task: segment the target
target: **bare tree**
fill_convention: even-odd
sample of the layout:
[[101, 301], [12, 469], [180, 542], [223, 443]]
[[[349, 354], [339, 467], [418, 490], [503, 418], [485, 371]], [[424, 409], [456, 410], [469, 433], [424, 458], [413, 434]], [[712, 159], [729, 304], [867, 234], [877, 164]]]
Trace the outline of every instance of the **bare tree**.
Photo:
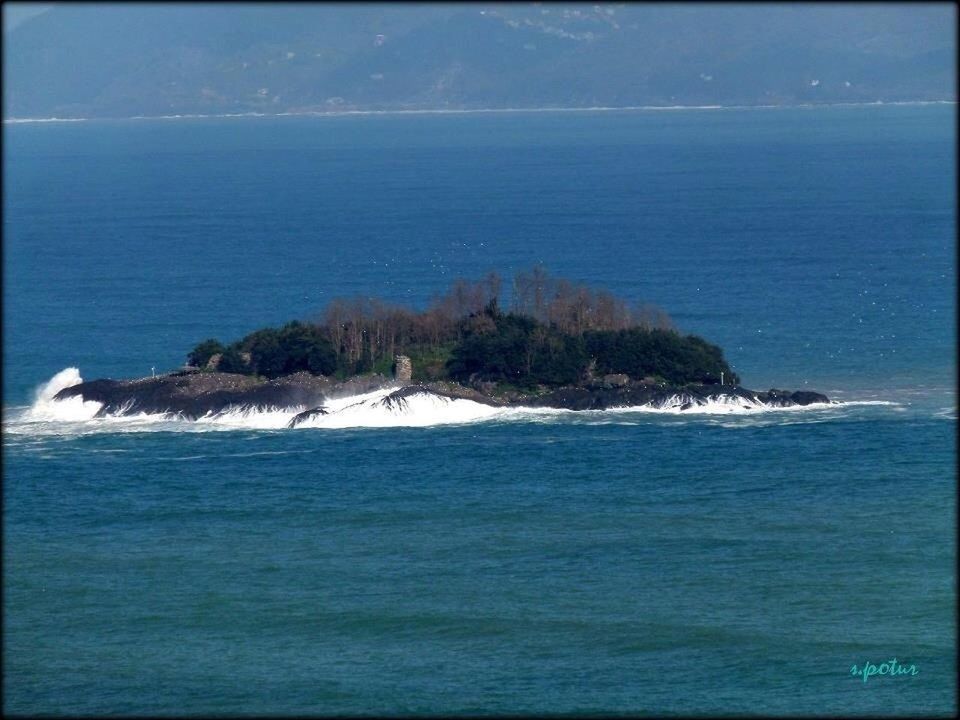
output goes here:
[[515, 274], [512, 289], [511, 307], [513, 312], [520, 315], [531, 315], [532, 310], [533, 285], [531, 276], [527, 273], [520, 271]]
[[502, 279], [495, 271], [489, 272], [484, 280], [485, 288], [485, 295], [484, 308], [494, 302], [499, 307], [502, 285]]
[[[499, 304], [502, 285], [501, 277], [492, 271], [476, 282], [458, 277], [446, 294], [433, 296], [427, 310], [418, 312], [382, 301], [360, 296], [332, 299], [317, 322], [331, 342], [342, 361], [347, 363], [374, 362], [414, 348], [430, 348], [436, 353], [445, 344], [463, 339], [464, 330], [481, 333], [495, 331], [495, 321], [484, 312], [493, 303]], [[588, 331], [615, 331], [635, 327], [647, 329], [674, 329], [673, 322], [663, 309], [646, 302], [633, 307], [606, 291], [592, 289], [584, 284], [551, 277], [544, 267], [539, 264], [528, 271], [517, 272], [513, 277], [511, 309], [514, 313], [528, 317], [568, 334], [581, 335]], [[525, 357], [528, 374], [539, 353], [561, 352], [562, 348], [549, 347], [548, 334], [545, 327], [534, 334]]]
[[549, 296], [553, 294], [551, 291], [551, 280], [546, 270], [541, 264], [536, 264], [531, 272], [531, 279], [533, 295], [533, 317], [540, 322], [548, 322], [547, 304]]
[[343, 348], [345, 325], [347, 314], [346, 302], [339, 298], [335, 298], [326, 307], [323, 317], [326, 328], [331, 341], [337, 353], [341, 353]]

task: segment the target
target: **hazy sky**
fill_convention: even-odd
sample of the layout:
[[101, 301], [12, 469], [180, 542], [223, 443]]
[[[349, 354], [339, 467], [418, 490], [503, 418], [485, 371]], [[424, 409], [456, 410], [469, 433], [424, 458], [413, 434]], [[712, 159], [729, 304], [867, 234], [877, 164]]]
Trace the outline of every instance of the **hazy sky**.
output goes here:
[[49, 3], [17, 2], [3, 2], [2, 9], [3, 29], [4, 33], [8, 32], [27, 19], [46, 11], [53, 6]]

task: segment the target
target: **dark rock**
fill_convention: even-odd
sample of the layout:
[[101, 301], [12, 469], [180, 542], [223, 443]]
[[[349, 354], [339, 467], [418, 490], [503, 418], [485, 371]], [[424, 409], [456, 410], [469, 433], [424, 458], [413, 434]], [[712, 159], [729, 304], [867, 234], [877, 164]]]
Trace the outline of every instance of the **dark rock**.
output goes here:
[[604, 376], [603, 377], [603, 386], [608, 388], [619, 387], [624, 387], [630, 384], [630, 377], [625, 374], [609, 374]]
[[790, 399], [797, 405], [805, 406], [810, 404], [821, 403], [830, 403], [828, 397], [822, 394], [810, 391], [795, 391], [790, 395]]
[[684, 411], [723, 398], [741, 398], [745, 407], [758, 403], [776, 407], [783, 407], [829, 401], [823, 394], [808, 392], [792, 393], [777, 390], [761, 393], [738, 387], [710, 385], [691, 385], [680, 387], [654, 384], [632, 383], [628, 386], [615, 388], [590, 386], [562, 388], [540, 396], [526, 397], [510, 404], [579, 410], [645, 406], [660, 407], [677, 407]]
[[497, 383], [492, 381], [475, 380], [470, 386], [480, 393], [490, 397], [496, 391]]
[[368, 393], [379, 389], [387, 385], [394, 386], [400, 385], [380, 374], [374, 374], [372, 375], [354, 376], [344, 381], [331, 384], [326, 391], [327, 398], [339, 398]]
[[287, 426], [289, 428], [294, 428], [306, 421], [316, 416], [329, 414], [328, 410], [324, 407], [320, 406], [302, 412], [293, 417], [289, 422]]
[[440, 381], [408, 386], [397, 391], [391, 395], [407, 397], [421, 391], [453, 399], [464, 399], [492, 406], [500, 406], [505, 405], [502, 401], [481, 392], [475, 389], [466, 387], [453, 382], [441, 382]]
[[639, 406], [692, 408], [720, 399], [740, 398], [747, 407], [758, 404], [779, 407], [831, 402], [826, 396], [812, 391], [788, 391], [773, 389], [766, 392], [757, 392], [734, 386], [690, 385], [679, 387], [639, 382], [615, 385], [611, 382], [540, 390], [530, 393], [511, 391], [494, 396], [489, 392], [451, 382], [399, 384], [380, 375], [355, 376], [343, 382], [302, 372], [267, 381], [249, 376], [214, 372], [179, 373], [132, 380], [103, 379], [82, 383], [58, 392], [56, 400], [79, 396], [103, 404], [99, 414], [174, 413], [192, 419], [234, 408], [308, 408], [292, 419], [290, 425], [295, 426], [318, 414], [326, 414], [328, 400], [364, 394], [385, 387], [395, 388], [382, 402], [388, 407], [404, 405], [407, 399], [419, 394], [465, 399], [493, 406], [546, 407], [576, 410], [598, 410]]
[[321, 404], [324, 392], [331, 384], [330, 379], [301, 373], [267, 381], [243, 375], [220, 373], [200, 373], [187, 375], [175, 374], [135, 380], [95, 380], [64, 389], [54, 399], [64, 399], [81, 395], [85, 401], [96, 401], [104, 404], [98, 414], [171, 413], [193, 419], [235, 407], [282, 407], [313, 406]]

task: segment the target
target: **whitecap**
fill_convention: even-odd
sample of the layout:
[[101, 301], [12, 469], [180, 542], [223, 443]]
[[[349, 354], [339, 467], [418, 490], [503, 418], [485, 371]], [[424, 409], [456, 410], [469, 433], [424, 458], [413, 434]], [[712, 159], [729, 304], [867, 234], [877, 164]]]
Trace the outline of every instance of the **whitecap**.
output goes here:
[[[385, 428], [390, 427], [427, 427], [487, 422], [572, 422], [588, 424], [638, 424], [638, 418], [686, 418], [712, 424], [724, 417], [737, 427], [798, 422], [816, 422], [847, 416], [861, 406], [905, 411], [901, 403], [873, 399], [838, 401], [781, 407], [766, 405], [754, 399], [732, 394], [706, 399], [685, 393], [677, 393], [656, 404], [595, 410], [578, 411], [558, 408], [502, 407], [426, 391], [391, 396], [398, 388], [394, 385], [360, 394], [329, 398], [320, 412], [296, 422], [295, 429]], [[290, 427], [295, 417], [309, 408], [303, 406], [283, 407], [233, 407], [192, 420], [172, 413], [129, 413], [129, 405], [107, 415], [98, 415], [102, 407], [100, 402], [85, 401], [79, 396], [63, 400], [53, 399], [61, 390], [83, 382], [78, 369], [71, 367], [61, 371], [37, 389], [34, 402], [29, 408], [5, 409], [5, 433], [24, 435], [68, 435], [98, 432], [199, 432], [237, 430], [282, 430]], [[763, 418], [761, 423], [746, 418]]]

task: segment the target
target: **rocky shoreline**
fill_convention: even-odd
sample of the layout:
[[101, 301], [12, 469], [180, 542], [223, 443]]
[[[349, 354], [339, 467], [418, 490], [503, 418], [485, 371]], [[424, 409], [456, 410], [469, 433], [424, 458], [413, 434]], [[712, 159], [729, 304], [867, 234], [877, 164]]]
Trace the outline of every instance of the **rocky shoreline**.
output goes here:
[[102, 379], [81, 383], [61, 390], [53, 399], [66, 400], [77, 397], [101, 403], [97, 416], [145, 413], [169, 413], [192, 419], [240, 408], [304, 408], [289, 424], [294, 427], [315, 415], [327, 413], [326, 402], [385, 389], [392, 390], [380, 401], [387, 408], [402, 407], [408, 398], [422, 394], [453, 399], [464, 399], [499, 407], [533, 407], [578, 410], [598, 410], [642, 406], [675, 408], [686, 410], [713, 402], [738, 403], [745, 407], [781, 408], [831, 402], [824, 394], [808, 391], [771, 390], [760, 392], [732, 385], [696, 385], [674, 386], [619, 378], [614, 382], [599, 380], [587, 384], [529, 393], [512, 391], [498, 394], [489, 386], [468, 387], [454, 382], [416, 382], [377, 375], [356, 376], [344, 381], [303, 372], [268, 380], [238, 374], [181, 371], [153, 377], [129, 380]]

